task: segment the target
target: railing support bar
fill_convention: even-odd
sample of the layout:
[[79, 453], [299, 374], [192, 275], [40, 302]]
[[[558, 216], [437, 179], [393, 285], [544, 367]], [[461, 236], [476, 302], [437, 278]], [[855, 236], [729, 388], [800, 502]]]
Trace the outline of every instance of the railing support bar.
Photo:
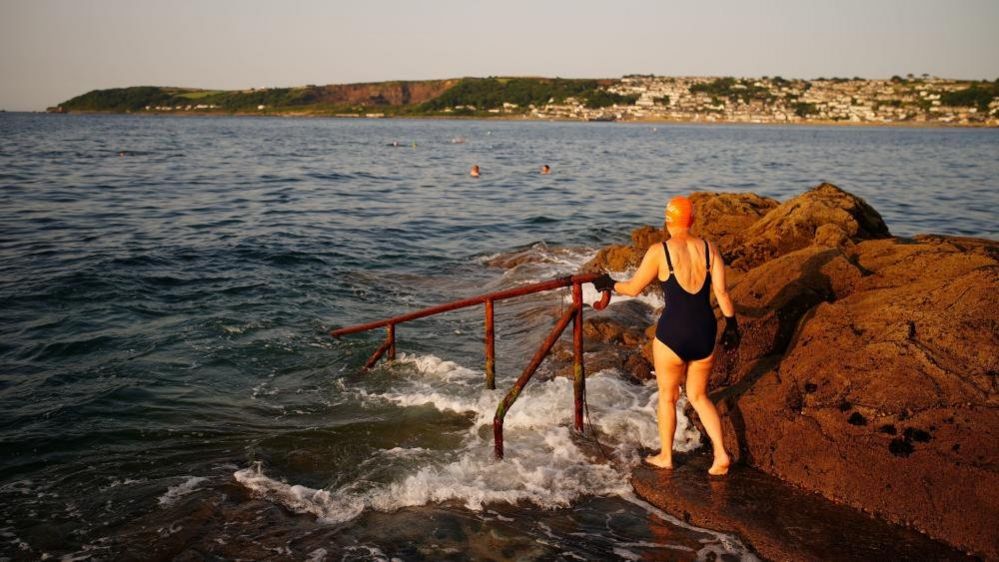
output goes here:
[[491, 299], [485, 299], [485, 318], [484, 322], [485, 340], [485, 371], [486, 387], [491, 390], [495, 389], [495, 342], [494, 319], [494, 301]]
[[585, 373], [583, 351], [583, 313], [582, 290], [581, 284], [575, 282], [572, 287], [573, 311], [574, 315], [573, 322], [573, 344], [574, 358], [573, 371], [574, 379], [573, 383], [574, 395], [574, 423], [576, 431], [582, 433], [584, 428], [585, 380]]
[[386, 328], [386, 340], [388, 343], [388, 360], [395, 360], [396, 358], [395, 324], [389, 324]]
[[364, 366], [364, 370], [369, 370], [373, 368], [380, 358], [384, 355], [386, 351], [390, 348], [391, 344], [390, 340], [387, 337], [383, 342], [370, 357]]
[[541, 345], [511, 389], [498, 406], [494, 419], [494, 451], [497, 459], [503, 459], [503, 421], [506, 413], [518, 397], [520, 392], [528, 382], [576, 314], [576, 310], [572, 309], [567, 311], [560, 319]]

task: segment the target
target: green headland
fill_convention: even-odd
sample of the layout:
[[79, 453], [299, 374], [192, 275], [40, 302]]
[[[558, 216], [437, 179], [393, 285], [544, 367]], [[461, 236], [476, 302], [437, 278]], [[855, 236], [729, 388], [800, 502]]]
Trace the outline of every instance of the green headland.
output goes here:
[[215, 90], [173, 87], [141, 86], [95, 90], [73, 98], [48, 110], [55, 112], [82, 112], [289, 115], [356, 117], [456, 117], [536, 119], [684, 121], [772, 123], [812, 122], [957, 124], [999, 126], [999, 81], [950, 80], [923, 75], [877, 80], [851, 78], [785, 79], [781, 77], [742, 78], [726, 77], [665, 77], [650, 75], [631, 75], [616, 79], [575, 79], [532, 77], [497, 77], [323, 85], [235, 90]]

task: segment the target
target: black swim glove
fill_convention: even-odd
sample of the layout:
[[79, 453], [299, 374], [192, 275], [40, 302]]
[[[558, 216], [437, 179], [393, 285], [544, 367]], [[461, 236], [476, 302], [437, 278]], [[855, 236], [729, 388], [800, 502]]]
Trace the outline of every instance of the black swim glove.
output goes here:
[[741, 336], [736, 318], [734, 317], [725, 317], [726, 324], [721, 337], [721, 343], [724, 350], [730, 351], [738, 347], [741, 340]]
[[593, 281], [595, 288], [600, 292], [605, 292], [609, 291], [613, 292], [616, 281], [607, 274], [605, 273]]

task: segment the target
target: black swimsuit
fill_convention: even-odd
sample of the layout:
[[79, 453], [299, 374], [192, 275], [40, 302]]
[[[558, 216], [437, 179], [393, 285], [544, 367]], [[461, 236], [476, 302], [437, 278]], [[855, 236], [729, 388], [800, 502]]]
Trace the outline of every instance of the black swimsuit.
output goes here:
[[700, 290], [695, 293], [690, 293], [681, 287], [674, 273], [668, 246], [664, 241], [663, 244], [670, 275], [668, 279], [661, 282], [665, 304], [665, 308], [659, 320], [656, 331], [656, 338], [672, 350], [682, 361], [687, 362], [706, 358], [712, 354], [714, 349], [717, 326], [710, 302], [709, 294], [711, 282], [710, 273], [710, 253], [707, 241], [705, 241], [705, 252], [707, 272]]

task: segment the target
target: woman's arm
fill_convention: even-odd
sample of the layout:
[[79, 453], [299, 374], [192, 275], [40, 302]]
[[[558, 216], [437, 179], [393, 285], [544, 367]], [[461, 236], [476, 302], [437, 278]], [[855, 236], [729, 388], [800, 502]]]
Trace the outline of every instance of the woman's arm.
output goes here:
[[659, 266], [661, 259], [660, 252], [656, 250], [662, 248], [662, 244], [655, 244], [648, 249], [638, 269], [631, 279], [615, 283], [614, 287], [614, 291], [620, 294], [631, 296], [637, 296], [658, 274]]
[[711, 273], [713, 290], [720, 309], [725, 317], [733, 317], [735, 313], [734, 306], [728, 293], [726, 283], [724, 262], [722, 257], [713, 244], [709, 242], [709, 246], [712, 256], [712, 264]]

